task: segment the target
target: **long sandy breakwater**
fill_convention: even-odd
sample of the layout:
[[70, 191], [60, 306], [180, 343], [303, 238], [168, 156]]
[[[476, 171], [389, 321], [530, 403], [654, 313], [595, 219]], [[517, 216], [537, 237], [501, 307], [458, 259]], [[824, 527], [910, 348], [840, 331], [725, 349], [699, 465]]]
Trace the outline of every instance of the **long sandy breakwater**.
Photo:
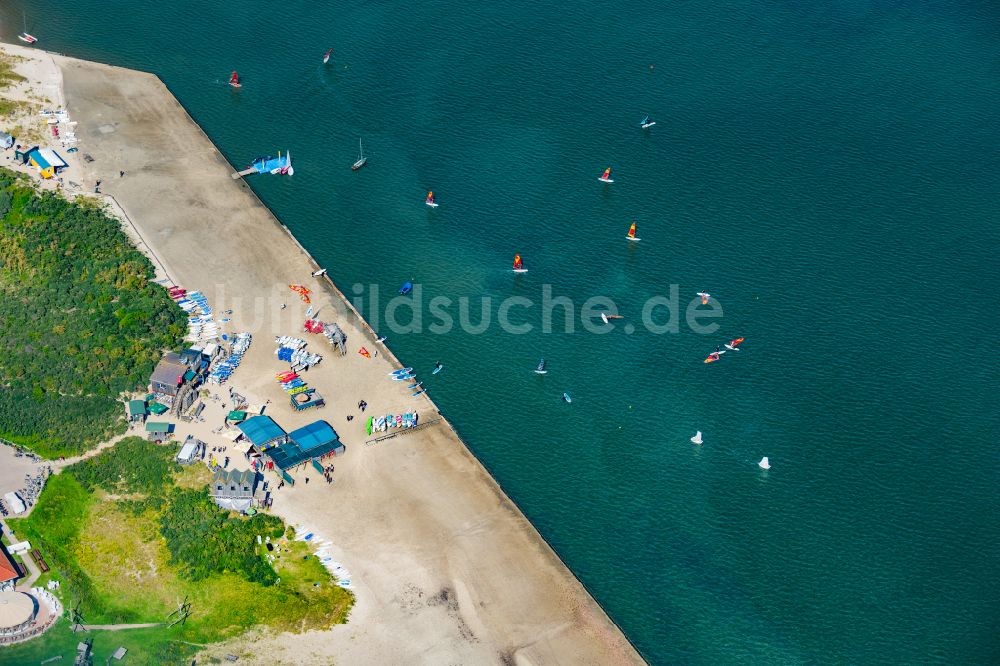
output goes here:
[[[415, 663], [594, 664], [644, 663], [634, 648], [462, 442], [447, 421], [376, 446], [364, 447], [363, 419], [343, 420], [363, 398], [375, 413], [414, 407], [429, 417], [437, 411], [425, 394], [414, 398], [401, 382], [385, 381], [396, 360], [374, 341], [374, 333], [332, 282], [309, 277], [317, 264], [245, 184], [230, 177], [233, 168], [157, 77], [153, 75], [7, 45], [7, 50], [35, 61], [28, 75], [61, 79], [62, 98], [77, 127], [81, 150], [94, 160], [75, 164], [67, 177], [91, 188], [96, 179], [119, 203], [142, 238], [179, 284], [205, 292], [216, 309], [233, 309], [233, 329], [254, 331], [256, 340], [234, 379], [240, 390], [272, 404], [268, 412], [285, 427], [298, 427], [318, 417], [332, 421], [349, 449], [336, 463], [335, 484], [301, 484], [279, 491], [274, 508], [287, 521], [309, 527], [334, 543], [337, 557], [353, 574], [358, 601], [348, 623], [324, 632], [239, 639], [221, 649], [242, 649], [249, 663]], [[291, 282], [308, 285], [326, 320], [335, 319], [348, 336], [351, 353], [342, 357], [327, 351], [328, 360], [310, 371], [308, 379], [328, 400], [321, 413], [295, 413], [273, 379], [279, 369], [269, 336], [300, 333], [305, 309], [286, 289]], [[353, 353], [361, 345], [384, 351], [372, 360]]]

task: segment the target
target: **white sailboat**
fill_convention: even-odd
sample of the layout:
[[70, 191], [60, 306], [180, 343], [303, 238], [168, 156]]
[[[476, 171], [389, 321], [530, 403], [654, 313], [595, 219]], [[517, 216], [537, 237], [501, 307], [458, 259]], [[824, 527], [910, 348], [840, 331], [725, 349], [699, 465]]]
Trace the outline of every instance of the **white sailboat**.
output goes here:
[[359, 157], [357, 161], [352, 165], [351, 169], [356, 171], [362, 168], [366, 163], [368, 159], [364, 156], [362, 142], [359, 137]]
[[702, 431], [697, 431], [695, 436], [689, 439], [693, 444], [701, 445], [703, 442], [702, 435]]
[[765, 455], [758, 464], [761, 469], [768, 470], [771, 466], [769, 462], [769, 458]]

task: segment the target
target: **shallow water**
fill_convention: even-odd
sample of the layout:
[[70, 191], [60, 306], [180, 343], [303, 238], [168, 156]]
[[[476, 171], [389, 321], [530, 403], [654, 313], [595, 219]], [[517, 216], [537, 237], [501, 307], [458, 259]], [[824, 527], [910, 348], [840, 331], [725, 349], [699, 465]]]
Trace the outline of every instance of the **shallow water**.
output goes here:
[[[297, 175], [248, 181], [350, 296], [353, 284], [381, 284], [383, 302], [411, 278], [430, 296], [473, 297], [472, 321], [479, 321], [478, 299], [527, 296], [535, 303], [510, 315], [537, 328], [520, 336], [491, 325], [482, 334], [385, 334], [398, 357], [426, 374], [438, 359], [447, 367], [424, 384], [474, 452], [652, 663], [987, 663], [997, 661], [998, 550], [996, 371], [988, 336], [996, 330], [996, 218], [1000, 205], [997, 6], [987, 3], [840, 1], [820, 6], [736, 1], [636, 6], [592, 3], [569, 11], [518, 0], [468, 9], [468, 3], [160, 3], [135, 7], [108, 0], [52, 0], [2, 5], [0, 38], [14, 42], [24, 6], [29, 29], [47, 50], [157, 72], [235, 166], [283, 148], [293, 151]], [[651, 333], [639, 324], [643, 304], [677, 284], [681, 309], [703, 288], [713, 293], [725, 310], [717, 334]], [[582, 305], [592, 295], [612, 297], [635, 333], [540, 332], [542, 287]], [[708, 366], [701, 361], [718, 343], [745, 335], [745, 347]], [[369, 167], [352, 174], [359, 136], [364, 137]], [[516, 277], [509, 270], [514, 253], [521, 253], [530, 272]], [[634, 218], [643, 241], [632, 245], [622, 238]], [[245, 81], [239, 92], [224, 85], [233, 68]], [[610, 164], [616, 183], [604, 187], [595, 178]], [[433, 212], [421, 203], [431, 188], [441, 206]], [[658, 122], [648, 133], [637, 127], [646, 112]], [[542, 355], [549, 361], [546, 377], [531, 372]], [[697, 429], [705, 432], [703, 447], [687, 441]], [[328, 67], [320, 59], [330, 45], [337, 49]], [[762, 455], [771, 457], [769, 473], [755, 466]]]

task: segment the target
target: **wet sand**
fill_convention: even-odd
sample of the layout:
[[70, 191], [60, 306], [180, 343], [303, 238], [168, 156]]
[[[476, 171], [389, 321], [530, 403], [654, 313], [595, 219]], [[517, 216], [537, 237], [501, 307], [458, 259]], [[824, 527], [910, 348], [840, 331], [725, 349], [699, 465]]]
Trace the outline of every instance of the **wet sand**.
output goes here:
[[[309, 277], [316, 265], [242, 181], [231, 179], [232, 168], [155, 75], [31, 51], [39, 60], [53, 59], [60, 71], [67, 110], [79, 124], [80, 152], [94, 156], [91, 163], [76, 162], [67, 176], [92, 191], [95, 179], [121, 205], [128, 224], [174, 282], [205, 293], [217, 313], [232, 307], [233, 329], [253, 332], [254, 342], [222, 396], [232, 387], [256, 402], [271, 401], [266, 412], [288, 431], [319, 418], [330, 422], [346, 444], [347, 452], [333, 461], [335, 482], [330, 486], [313, 470], [296, 473], [299, 484], [276, 491], [274, 511], [292, 524], [303, 525], [333, 543], [333, 557], [351, 571], [357, 602], [347, 624], [321, 632], [243, 637], [208, 651], [212, 654], [238, 653], [242, 663], [525, 664], [610, 664], [643, 662], [631, 645], [464, 445], [447, 421], [369, 446], [357, 403], [364, 398], [372, 414], [417, 409], [425, 422], [438, 415], [427, 395], [413, 398], [406, 382], [389, 382], [385, 375], [398, 365], [330, 282]], [[303, 377], [327, 399], [326, 408], [295, 413], [273, 376], [288, 367], [275, 358], [273, 336], [283, 334], [310, 340], [307, 349], [324, 354], [324, 361]], [[291, 282], [308, 286], [324, 321], [336, 321], [348, 336], [348, 355], [335, 354], [323, 337], [301, 333], [306, 307], [287, 287]], [[179, 437], [193, 431], [211, 445], [229, 444], [210, 431], [220, 423], [178, 426]], [[377, 358], [367, 359], [357, 353], [359, 346], [381, 350]], [[221, 420], [222, 405], [208, 413]], [[20, 54], [29, 49], [4, 47]]]

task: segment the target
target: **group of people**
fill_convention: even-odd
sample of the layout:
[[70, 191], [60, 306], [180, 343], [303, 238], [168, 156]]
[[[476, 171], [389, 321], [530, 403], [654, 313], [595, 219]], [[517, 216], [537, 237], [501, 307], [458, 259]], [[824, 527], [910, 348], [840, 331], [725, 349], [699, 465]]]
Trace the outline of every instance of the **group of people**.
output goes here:
[[[358, 404], [358, 408], [363, 414], [368, 405], [367, 401], [361, 400]], [[349, 422], [353, 421], [354, 416], [349, 414], [345, 419]]]

